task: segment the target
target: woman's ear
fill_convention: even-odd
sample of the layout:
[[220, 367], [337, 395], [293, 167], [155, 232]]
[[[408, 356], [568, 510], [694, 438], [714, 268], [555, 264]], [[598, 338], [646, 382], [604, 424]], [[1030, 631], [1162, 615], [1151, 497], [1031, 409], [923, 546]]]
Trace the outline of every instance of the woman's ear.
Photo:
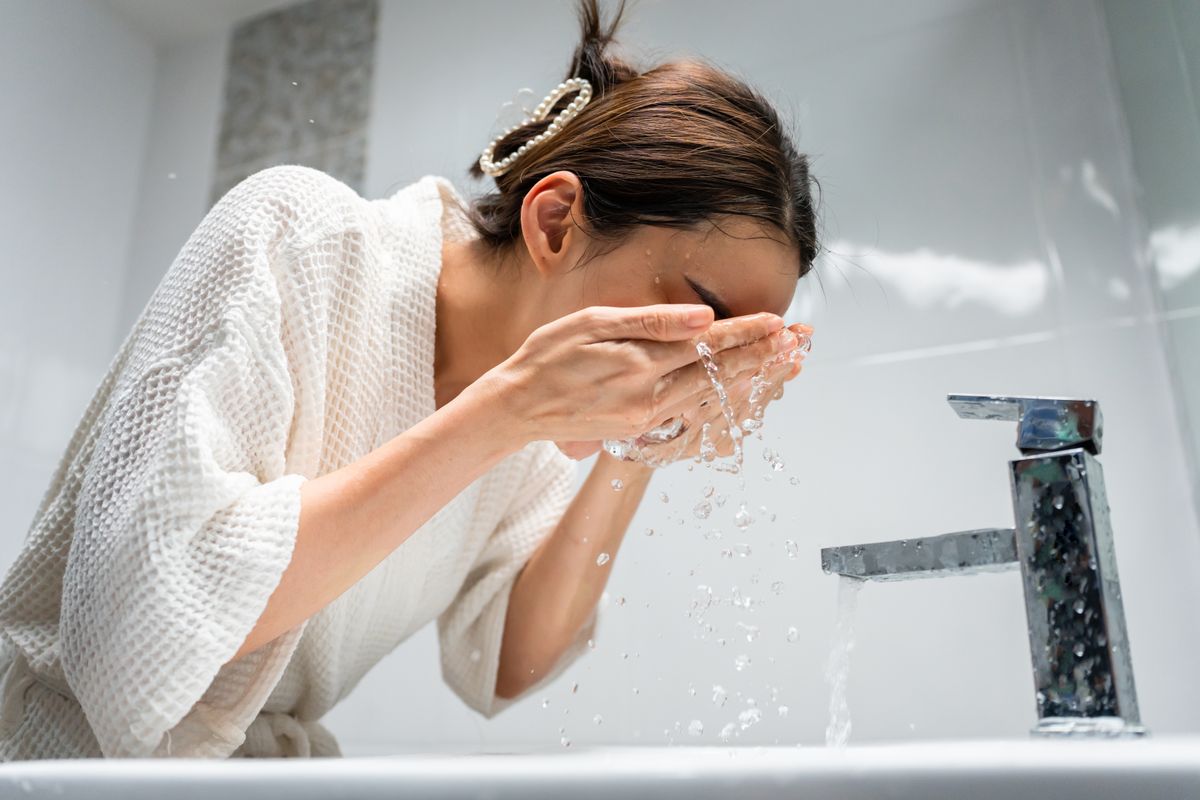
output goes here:
[[521, 215], [522, 235], [534, 266], [543, 276], [557, 275], [569, 271], [581, 255], [585, 237], [577, 222], [583, 218], [583, 188], [579, 179], [573, 172], [563, 170], [546, 175], [531, 188], [523, 200]]

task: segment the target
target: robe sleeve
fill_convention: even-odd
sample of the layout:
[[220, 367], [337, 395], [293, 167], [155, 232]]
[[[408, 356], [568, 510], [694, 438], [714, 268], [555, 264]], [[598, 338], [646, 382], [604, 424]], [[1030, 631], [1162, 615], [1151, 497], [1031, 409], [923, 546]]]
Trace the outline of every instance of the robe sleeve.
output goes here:
[[289, 368], [281, 293], [297, 238], [312, 221], [309, 210], [332, 178], [304, 167], [282, 166], [259, 171], [232, 188], [210, 210], [179, 253], [130, 334], [130, 355], [100, 418], [95, 450], [85, 469], [75, 516], [75, 530], [64, 574], [59, 643], [64, 674], [107, 757], [227, 756], [236, 748], [282, 674], [307, 623], [302, 623], [251, 653], [230, 662], [260, 616], [291, 558], [299, 522], [301, 486], [308, 478], [288, 469], [288, 447], [297, 391]]
[[509, 596], [518, 574], [542, 541], [552, 533], [574, 495], [576, 464], [549, 442], [539, 442], [540, 448], [506, 515], [489, 537], [454, 600], [437, 619], [442, 675], [446, 683], [468, 706], [489, 719], [521, 699], [549, 685], [588, 649], [588, 640], [595, 640], [602, 612], [598, 603], [570, 644], [551, 668], [535, 683], [513, 698], [500, 698], [494, 693]]

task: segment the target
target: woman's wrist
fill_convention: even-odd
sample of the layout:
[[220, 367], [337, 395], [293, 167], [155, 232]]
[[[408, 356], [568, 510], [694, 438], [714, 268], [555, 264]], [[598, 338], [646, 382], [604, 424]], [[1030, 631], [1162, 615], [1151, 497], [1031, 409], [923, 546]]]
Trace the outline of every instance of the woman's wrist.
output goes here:
[[476, 419], [487, 420], [485, 434], [496, 438], [501, 446], [513, 453], [539, 437], [531, 430], [519, 400], [517, 386], [494, 369], [483, 375], [461, 392], [455, 401], [472, 407]]

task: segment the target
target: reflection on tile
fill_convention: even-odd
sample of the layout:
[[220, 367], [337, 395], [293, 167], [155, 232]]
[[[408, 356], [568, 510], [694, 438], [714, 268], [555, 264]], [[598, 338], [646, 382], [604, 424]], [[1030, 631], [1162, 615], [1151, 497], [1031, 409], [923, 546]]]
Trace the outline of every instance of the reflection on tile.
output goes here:
[[952, 254], [938, 252], [926, 246], [909, 252], [893, 252], [836, 240], [828, 246], [834, 251], [861, 253], [862, 267], [887, 287], [897, 291], [896, 298], [906, 303], [913, 312], [953, 310], [964, 304], [1011, 316], [1024, 316], [1038, 309], [1046, 300], [1050, 281], [1049, 270], [1044, 263], [1031, 259], [1009, 264], [996, 264]]
[[[1183, 288], [1184, 284], [1189, 283], [1200, 285], [1200, 222], [1188, 226], [1172, 225], [1158, 227], [1151, 231], [1149, 238], [1149, 244], [1156, 268], [1159, 286], [1165, 293], [1170, 294]], [[1197, 293], [1193, 287], [1192, 293]]]
[[235, 29], [230, 48], [216, 174], [210, 197], [214, 202], [239, 180], [264, 167], [282, 163], [304, 164], [325, 171], [360, 191], [364, 172], [366, 126], [370, 115], [370, 92], [373, 75], [378, 0], [312, 0], [249, 20]]

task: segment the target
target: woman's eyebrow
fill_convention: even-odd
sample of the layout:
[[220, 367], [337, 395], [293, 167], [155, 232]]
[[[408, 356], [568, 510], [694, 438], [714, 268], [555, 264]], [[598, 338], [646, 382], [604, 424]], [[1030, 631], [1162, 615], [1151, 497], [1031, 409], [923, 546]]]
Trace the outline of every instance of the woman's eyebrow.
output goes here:
[[691, 287], [705, 302], [713, 308], [717, 315], [716, 319], [721, 319], [728, 318], [733, 316], [726, 305], [709, 290], [692, 279], [685, 275], [684, 278]]

